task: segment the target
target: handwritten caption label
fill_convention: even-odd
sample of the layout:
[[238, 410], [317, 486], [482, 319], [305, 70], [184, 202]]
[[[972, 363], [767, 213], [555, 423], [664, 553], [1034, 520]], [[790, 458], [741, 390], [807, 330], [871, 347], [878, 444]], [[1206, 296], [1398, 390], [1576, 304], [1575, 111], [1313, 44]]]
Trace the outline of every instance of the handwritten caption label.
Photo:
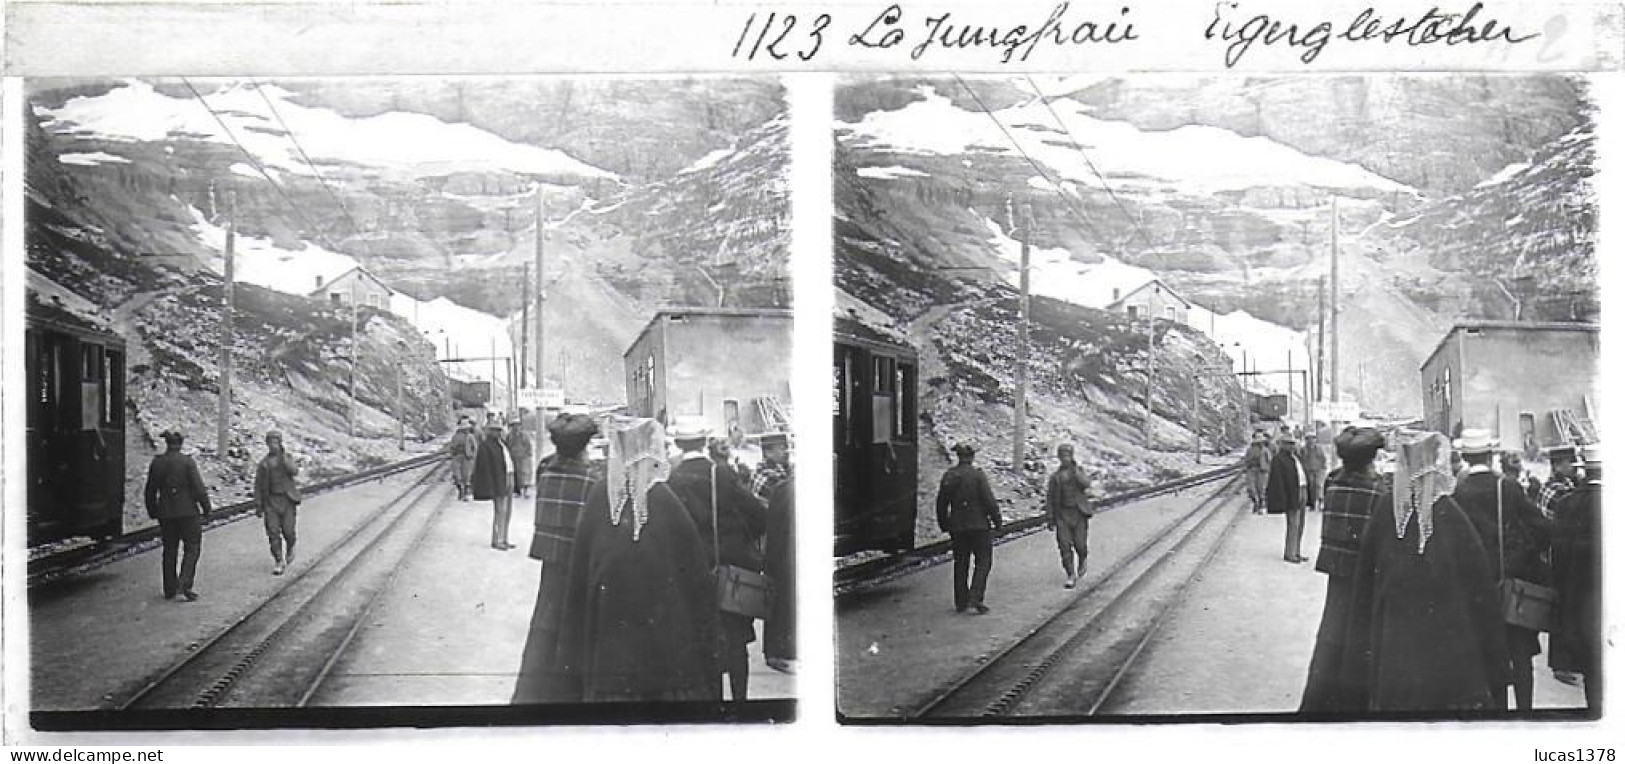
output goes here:
[[[1137, 43], [1178, 44], [1179, 40], [1162, 39], [1137, 18], [1132, 6], [1122, 5], [1080, 11], [1064, 0], [1053, 6], [1047, 17], [989, 19], [985, 16], [970, 17], [956, 11], [906, 11], [901, 4], [891, 4], [874, 16], [853, 14], [850, 28], [829, 11], [808, 15], [781, 12], [749, 13], [734, 39], [731, 57], [748, 61], [774, 62], [792, 59], [808, 62], [844, 43], [847, 48], [896, 52], [913, 60], [986, 51], [994, 61], [1005, 64], [1043, 60], [1041, 51], [1088, 46], [1129, 46]], [[1292, 20], [1247, 11], [1240, 0], [1217, 0], [1197, 42], [1217, 46], [1225, 68], [1234, 68], [1255, 48], [1277, 48], [1290, 52], [1302, 65], [1312, 64], [1330, 44], [1380, 44], [1412, 47], [1476, 45], [1514, 46], [1540, 38], [1543, 33], [1518, 29], [1494, 17], [1480, 1], [1458, 13], [1435, 6], [1422, 13], [1388, 14], [1370, 6], [1341, 19]]]

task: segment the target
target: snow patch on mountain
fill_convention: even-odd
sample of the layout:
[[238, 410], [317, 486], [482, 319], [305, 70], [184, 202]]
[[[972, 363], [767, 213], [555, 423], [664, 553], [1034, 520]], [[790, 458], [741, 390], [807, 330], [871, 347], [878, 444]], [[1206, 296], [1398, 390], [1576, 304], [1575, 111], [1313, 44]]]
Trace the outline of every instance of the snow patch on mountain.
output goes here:
[[[1092, 118], [1086, 106], [1064, 97], [1049, 102], [1084, 151], [1080, 152], [1041, 100], [994, 112], [1024, 152], [1054, 176], [1095, 188], [1106, 187], [1099, 175], [1151, 177], [1177, 183], [1191, 193], [1212, 193], [1275, 185], [1415, 193], [1414, 189], [1351, 164], [1309, 155], [1263, 137], [1244, 137], [1230, 130], [1205, 126], [1186, 126], [1164, 131], [1143, 131], [1128, 123]], [[862, 137], [861, 147], [920, 154], [951, 155], [990, 152], [1019, 156], [1000, 127], [984, 113], [960, 108], [927, 84], [918, 89], [923, 98], [897, 110], [870, 112], [857, 123], [838, 123], [838, 127]]]
[[930, 177], [929, 174], [905, 167], [897, 166], [890, 166], [886, 167], [867, 167], [857, 169], [856, 173], [859, 177], [873, 179], [895, 179], [907, 177]]
[[133, 79], [103, 95], [74, 97], [58, 109], [35, 109], [49, 118], [42, 126], [51, 132], [129, 142], [151, 142], [188, 137], [223, 144], [239, 143], [262, 163], [290, 173], [308, 175], [312, 172], [297, 150], [300, 145], [319, 164], [347, 163], [397, 170], [420, 176], [459, 171], [502, 170], [516, 173], [614, 179], [616, 175], [578, 160], [561, 151], [515, 143], [468, 124], [448, 123], [427, 114], [388, 112], [370, 117], [350, 118], [329, 109], [303, 106], [295, 102], [291, 92], [273, 85], [224, 84], [199, 99], [172, 97], [159, 92], [150, 83]]
[[91, 152], [87, 153], [66, 153], [58, 156], [58, 160], [61, 164], [84, 166], [93, 166], [110, 163], [115, 164], [130, 164], [130, 159], [101, 152]]

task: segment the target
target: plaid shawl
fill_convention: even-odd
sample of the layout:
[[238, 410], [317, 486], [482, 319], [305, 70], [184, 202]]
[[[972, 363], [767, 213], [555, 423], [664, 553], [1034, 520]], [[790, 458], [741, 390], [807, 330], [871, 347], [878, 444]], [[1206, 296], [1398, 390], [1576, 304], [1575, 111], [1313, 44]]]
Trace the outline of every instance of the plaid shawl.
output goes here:
[[562, 460], [550, 455], [537, 469], [535, 512], [535, 529], [529, 555], [548, 565], [567, 569], [569, 562], [578, 520], [591, 489], [597, 481], [586, 461], [580, 458]]
[[1382, 503], [1392, 501], [1388, 486], [1374, 475], [1350, 472], [1339, 469], [1327, 478], [1321, 528], [1321, 546], [1316, 561], [1316, 570], [1335, 577], [1350, 577], [1354, 575], [1361, 544], [1361, 536], [1369, 518]]

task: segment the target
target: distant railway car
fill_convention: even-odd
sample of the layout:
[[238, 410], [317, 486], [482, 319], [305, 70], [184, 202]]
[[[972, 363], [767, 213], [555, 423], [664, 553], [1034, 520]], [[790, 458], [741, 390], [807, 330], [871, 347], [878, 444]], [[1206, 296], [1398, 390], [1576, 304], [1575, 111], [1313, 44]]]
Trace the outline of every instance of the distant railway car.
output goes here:
[[913, 548], [917, 510], [918, 466], [917, 355], [913, 349], [853, 320], [836, 318], [833, 362], [835, 478], [835, 555], [844, 555], [863, 550], [899, 551]]
[[453, 379], [450, 382], [450, 394], [456, 408], [462, 409], [471, 408], [483, 408], [491, 402], [491, 381], [465, 381]]
[[76, 536], [108, 538], [122, 534], [125, 474], [125, 343], [121, 338], [56, 307], [29, 305], [25, 335], [27, 494], [27, 533], [30, 546]]
[[1280, 394], [1267, 394], [1249, 393], [1252, 412], [1256, 420], [1282, 420], [1287, 414], [1287, 396]]

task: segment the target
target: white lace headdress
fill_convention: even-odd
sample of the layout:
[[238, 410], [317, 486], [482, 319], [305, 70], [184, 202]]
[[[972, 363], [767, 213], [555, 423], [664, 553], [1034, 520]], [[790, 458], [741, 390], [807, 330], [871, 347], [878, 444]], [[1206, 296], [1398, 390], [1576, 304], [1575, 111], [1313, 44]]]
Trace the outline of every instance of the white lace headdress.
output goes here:
[[657, 420], [640, 418], [619, 418], [609, 422], [606, 429], [609, 448], [607, 476], [611, 523], [618, 527], [628, 504], [633, 508], [633, 541], [637, 541], [648, 518], [647, 493], [653, 483], [666, 481], [670, 468], [665, 439], [665, 430]]
[[1442, 497], [1452, 493], [1455, 486], [1455, 475], [1451, 469], [1449, 441], [1440, 433], [1404, 431], [1397, 435], [1399, 449], [1393, 489], [1396, 538], [1404, 538], [1405, 530], [1411, 516], [1416, 516], [1420, 533], [1417, 542], [1417, 554], [1423, 554], [1434, 527], [1433, 518], [1434, 504]]

